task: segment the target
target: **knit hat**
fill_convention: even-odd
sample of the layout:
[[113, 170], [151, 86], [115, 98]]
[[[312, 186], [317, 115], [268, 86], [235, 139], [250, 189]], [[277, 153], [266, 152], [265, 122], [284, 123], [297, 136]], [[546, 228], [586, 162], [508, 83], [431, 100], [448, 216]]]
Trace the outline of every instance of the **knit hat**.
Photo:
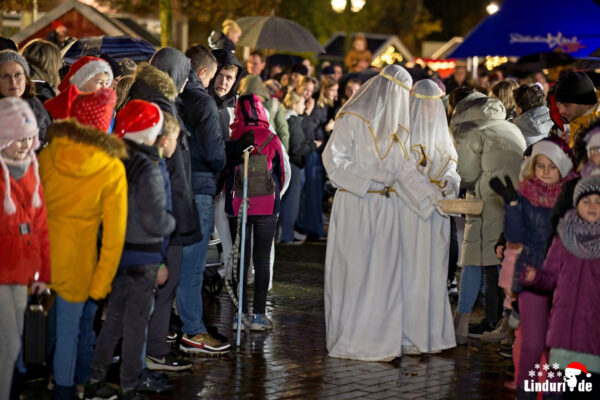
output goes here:
[[584, 373], [586, 377], [591, 377], [591, 373], [588, 373], [586, 366], [578, 362], [570, 362], [565, 370], [565, 374], [568, 374], [579, 375], [583, 372]]
[[[28, 154], [32, 161], [36, 180], [36, 184], [32, 200], [33, 207], [37, 208], [41, 206], [41, 199], [39, 193], [40, 179], [39, 179], [37, 159], [35, 155], [35, 151], [40, 145], [38, 134], [38, 127], [36, 118], [28, 103], [20, 99], [13, 97], [9, 97], [0, 99], [0, 127], [0, 150], [9, 146], [15, 141], [27, 138], [33, 138], [33, 143]], [[10, 181], [9, 172], [3, 157], [0, 156], [0, 163], [4, 177], [5, 189], [3, 204], [5, 213], [10, 215], [16, 213], [16, 207], [10, 193]]]
[[556, 102], [592, 105], [598, 102], [593, 82], [585, 72], [579, 71], [569, 71], [564, 77], [559, 80], [555, 93]]
[[562, 178], [566, 177], [574, 165], [572, 153], [567, 144], [559, 138], [552, 136], [550, 136], [539, 141], [534, 144], [531, 156], [532, 161], [537, 154], [542, 154], [549, 158], [557, 167], [559, 170]]
[[596, 194], [600, 195], [600, 175], [590, 175], [579, 180], [574, 190], [573, 199], [573, 203], [576, 208], [580, 200], [584, 197], [589, 195]]
[[0, 51], [0, 67], [6, 63], [10, 61], [16, 62], [22, 66], [26, 75], [29, 76], [30, 74], [30, 70], [27, 62], [25, 58], [15, 51], [13, 50], [8, 49]]
[[80, 94], [73, 102], [71, 107], [69, 116], [74, 118], [82, 124], [93, 127], [105, 133], [108, 131], [112, 120], [116, 98], [116, 93], [111, 89], [103, 88], [93, 92]]
[[141, 100], [133, 100], [129, 102], [117, 113], [114, 134], [121, 138], [126, 138], [138, 143], [143, 143], [154, 140], [158, 137], [162, 129], [164, 119], [163, 114], [159, 107], [154, 103]]
[[113, 79], [113, 74], [110, 65], [105, 61], [99, 58], [90, 56], [83, 56], [74, 63], [71, 66], [68, 72], [59, 85], [58, 88], [61, 92], [67, 89], [70, 84], [74, 84], [79, 88], [97, 74], [101, 73], [105, 73], [109, 75], [109, 87]]

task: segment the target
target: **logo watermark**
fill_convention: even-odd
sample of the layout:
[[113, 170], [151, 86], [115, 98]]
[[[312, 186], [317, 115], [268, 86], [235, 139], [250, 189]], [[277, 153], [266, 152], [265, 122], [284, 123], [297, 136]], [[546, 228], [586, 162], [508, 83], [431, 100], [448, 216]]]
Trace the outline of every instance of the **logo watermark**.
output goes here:
[[[569, 391], [588, 392], [592, 392], [592, 383], [584, 379], [592, 376], [584, 365], [578, 362], [571, 362], [565, 369], [563, 374], [558, 363], [551, 364], [535, 364], [534, 368], [527, 373], [531, 379], [524, 381], [524, 390], [527, 392], [565, 392]], [[540, 381], [544, 374], [546, 378], [543, 382]]]
[[548, 32], [546, 36], [538, 35], [533, 36], [531, 35], [525, 35], [517, 33], [510, 33], [510, 44], [517, 43], [544, 43], [548, 45], [549, 49], [560, 48], [568, 52], [575, 52], [585, 47], [579, 40], [577, 36], [569, 37], [564, 36], [560, 31], [555, 35], [549, 32]]

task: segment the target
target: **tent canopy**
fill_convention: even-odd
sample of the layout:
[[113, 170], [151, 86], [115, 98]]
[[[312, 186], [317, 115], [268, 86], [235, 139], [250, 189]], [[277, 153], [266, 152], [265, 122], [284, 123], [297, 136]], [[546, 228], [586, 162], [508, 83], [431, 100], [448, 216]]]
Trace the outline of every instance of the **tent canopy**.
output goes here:
[[477, 56], [495, 55], [500, 56], [521, 56], [539, 52], [553, 51], [558, 48], [563, 50], [575, 57], [587, 57], [596, 49], [600, 47], [600, 29], [598, 29], [598, 18], [600, 14], [600, 0], [578, 0], [574, 1], [560, 0], [505, 0], [501, 5], [498, 12], [488, 17], [469, 33], [462, 44], [455, 49], [448, 57], [453, 58], [463, 58]]

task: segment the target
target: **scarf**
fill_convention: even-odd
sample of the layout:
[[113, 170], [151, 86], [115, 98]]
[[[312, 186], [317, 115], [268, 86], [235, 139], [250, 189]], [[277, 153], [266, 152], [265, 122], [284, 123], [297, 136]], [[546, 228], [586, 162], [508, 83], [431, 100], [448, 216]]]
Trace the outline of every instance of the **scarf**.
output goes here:
[[600, 258], [600, 221], [593, 224], [586, 222], [580, 217], [575, 209], [570, 209], [559, 222], [557, 230], [559, 236], [566, 249], [578, 258], [589, 260]]
[[561, 191], [562, 185], [567, 179], [564, 179], [558, 183], [548, 184], [543, 182], [537, 178], [533, 178], [520, 181], [517, 189], [519, 193], [528, 200], [533, 206], [547, 208], [553, 208]]

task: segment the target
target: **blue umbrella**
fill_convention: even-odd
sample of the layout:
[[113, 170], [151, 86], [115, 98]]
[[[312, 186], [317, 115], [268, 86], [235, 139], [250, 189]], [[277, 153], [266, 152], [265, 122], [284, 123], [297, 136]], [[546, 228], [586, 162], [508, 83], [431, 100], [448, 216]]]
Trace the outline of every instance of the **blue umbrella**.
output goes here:
[[107, 54], [117, 61], [120, 61], [125, 58], [129, 58], [135, 61], [148, 61], [156, 51], [152, 45], [143, 39], [139, 38], [133, 38], [126, 36], [97, 36], [95, 37], [88, 37], [79, 39], [70, 46], [63, 57], [66, 63], [70, 64], [82, 56], [88, 55], [91, 56], [99, 56], [103, 53]]

